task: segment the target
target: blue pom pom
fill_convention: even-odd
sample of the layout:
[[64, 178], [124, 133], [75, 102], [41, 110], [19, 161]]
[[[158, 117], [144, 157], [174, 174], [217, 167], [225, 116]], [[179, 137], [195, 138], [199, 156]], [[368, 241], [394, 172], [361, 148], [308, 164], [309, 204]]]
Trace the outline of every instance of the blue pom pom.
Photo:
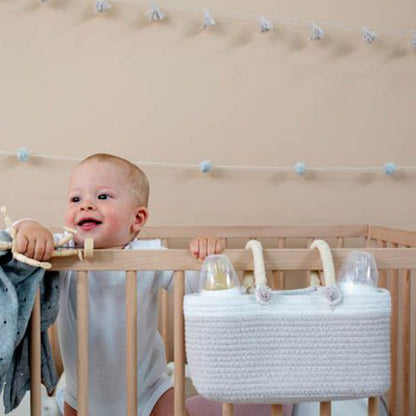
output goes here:
[[298, 175], [303, 175], [305, 173], [306, 169], [306, 165], [303, 162], [299, 162], [295, 164], [294, 169], [295, 173]]
[[383, 169], [384, 174], [391, 176], [397, 173], [397, 166], [396, 164], [392, 162], [389, 162], [384, 164]]
[[205, 160], [200, 163], [200, 170], [202, 173], [206, 173], [212, 170], [212, 164], [209, 160]]
[[17, 151], [17, 156], [18, 160], [24, 162], [29, 160], [30, 156], [30, 150], [26, 148], [19, 148]]

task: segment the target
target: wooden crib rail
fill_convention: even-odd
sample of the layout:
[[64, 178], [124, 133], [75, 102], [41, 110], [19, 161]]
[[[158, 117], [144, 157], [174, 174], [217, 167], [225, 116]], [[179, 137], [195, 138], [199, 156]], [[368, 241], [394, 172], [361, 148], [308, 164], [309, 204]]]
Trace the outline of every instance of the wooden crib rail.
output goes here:
[[192, 238], [196, 236], [207, 235], [232, 239], [243, 238], [247, 239], [254, 238], [289, 238], [319, 236], [320, 238], [339, 237], [366, 237], [368, 234], [368, 225], [310, 225], [306, 226], [298, 225], [286, 226], [206, 226], [202, 227], [198, 226], [173, 227], [167, 226], [165, 227], [161, 226], [147, 227], [140, 233], [139, 238], [143, 239], [158, 238], [170, 239], [181, 238]]
[[[143, 229], [139, 235], [138, 239], [190, 239], [196, 236], [205, 236], [222, 237], [232, 239], [269, 238], [291, 238], [316, 237], [324, 238], [337, 237], [368, 237], [368, 224], [353, 225], [311, 225], [305, 226], [301, 225], [273, 226], [170, 226], [148, 226]], [[63, 228], [55, 227], [50, 227], [50, 232], [61, 233]]]
[[[74, 258], [58, 258], [53, 260], [52, 270], [96, 271], [103, 270], [199, 270], [202, 265], [199, 261], [191, 257], [188, 250], [171, 249], [167, 250], [124, 251], [120, 250], [95, 250], [93, 259], [81, 261]], [[321, 262], [319, 255], [316, 251], [307, 249], [264, 249], [265, 268], [270, 271], [277, 270], [289, 271], [294, 270], [316, 270], [320, 268]], [[365, 250], [373, 255], [379, 269], [385, 270], [406, 269], [416, 269], [416, 248], [403, 249], [391, 248], [368, 248]], [[230, 249], [223, 252], [228, 256], [237, 271], [253, 270], [252, 256], [248, 251], [239, 249]], [[332, 249], [335, 268], [339, 268], [352, 249]]]
[[395, 244], [411, 247], [416, 247], [416, 231], [408, 231], [379, 226], [375, 226], [369, 225], [368, 238], [371, 240], [375, 240]]
[[[201, 262], [191, 257], [188, 250], [153, 250], [133, 251], [111, 250], [95, 250], [93, 258], [80, 261], [74, 258], [57, 258], [52, 261], [52, 270], [73, 270], [78, 272], [78, 323], [79, 327], [78, 342], [78, 351], [79, 403], [78, 416], [87, 416], [88, 402], [88, 335], [87, 319], [88, 301], [88, 288], [87, 279], [89, 271], [102, 270], [115, 270], [126, 271], [126, 308], [128, 333], [126, 358], [130, 368], [137, 368], [137, 357], [135, 352], [137, 347], [137, 311], [134, 306], [137, 302], [134, 286], [137, 270], [174, 270], [174, 332], [175, 389], [174, 416], [185, 416], [184, 369], [185, 362], [184, 323], [182, 304], [184, 293], [184, 270], [200, 270]], [[276, 276], [278, 272], [297, 270], [321, 269], [321, 260], [316, 250], [304, 249], [279, 249], [264, 249], [265, 268]], [[367, 251], [373, 254], [380, 270], [416, 270], [416, 248], [368, 248]], [[40, 416], [40, 388], [36, 388], [35, 384], [40, 386], [40, 339], [37, 335], [40, 316], [38, 305], [32, 315], [32, 341], [31, 371], [33, 375], [34, 390], [32, 390], [32, 416]], [[224, 252], [230, 259], [237, 271], [253, 270], [252, 256], [248, 251], [239, 249]], [[129, 385], [128, 392], [128, 416], [137, 416], [137, 400], [135, 384], [137, 379], [137, 371], [129, 371], [127, 375]], [[332, 250], [335, 266], [337, 270], [352, 249], [337, 248]], [[368, 414], [372, 416], [378, 415], [378, 398], [370, 398]], [[321, 416], [331, 416], [331, 402], [326, 402], [321, 405]], [[232, 403], [223, 406], [223, 415], [233, 416]], [[272, 415], [282, 415], [282, 407], [277, 404], [272, 408]], [[393, 379], [392, 391], [396, 391], [397, 380]], [[394, 408], [391, 416], [400, 416]], [[284, 246], [284, 240], [280, 240], [280, 247]], [[342, 241], [338, 239], [338, 245], [342, 246]], [[400, 279], [398, 274], [394, 280]]]

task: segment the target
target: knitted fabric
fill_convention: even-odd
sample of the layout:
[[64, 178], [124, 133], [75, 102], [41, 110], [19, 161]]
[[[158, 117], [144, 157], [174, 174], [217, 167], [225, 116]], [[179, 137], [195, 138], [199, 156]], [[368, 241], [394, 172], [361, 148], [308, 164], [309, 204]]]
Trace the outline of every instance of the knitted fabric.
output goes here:
[[[45, 275], [44, 270], [27, 265], [12, 259], [10, 252], [0, 252], [0, 325], [1, 329], [0, 346], [0, 394], [4, 386], [3, 400], [6, 414], [19, 405], [25, 394], [30, 388], [30, 329], [28, 325], [39, 284], [41, 289], [41, 371], [42, 381], [50, 394], [58, 380], [47, 333], [48, 328], [57, 318], [59, 293], [58, 284], [58, 273], [50, 272]], [[4, 241], [11, 241], [7, 232], [0, 232], [0, 239]]]

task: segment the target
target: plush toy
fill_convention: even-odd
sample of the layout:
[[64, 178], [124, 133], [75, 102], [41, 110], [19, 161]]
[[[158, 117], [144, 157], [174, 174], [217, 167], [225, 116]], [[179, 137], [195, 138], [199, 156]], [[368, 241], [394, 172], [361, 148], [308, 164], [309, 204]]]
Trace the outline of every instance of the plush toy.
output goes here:
[[[11, 250], [14, 258], [18, 261], [28, 264], [35, 267], [40, 267], [46, 269], [51, 269], [51, 263], [47, 262], [42, 262], [29, 258], [22, 254], [17, 252], [15, 248], [16, 232], [12, 221], [8, 215], [6, 207], [1, 207], [0, 210], [13, 242], [0, 242], [0, 250]], [[80, 260], [92, 257], [94, 246], [93, 239], [85, 239], [84, 245], [84, 249], [64, 249], [54, 250], [51, 257], [63, 257], [77, 255]], [[63, 237], [55, 246], [55, 248], [61, 247], [72, 240], [76, 231], [67, 227], [62, 227], [68, 234]]]

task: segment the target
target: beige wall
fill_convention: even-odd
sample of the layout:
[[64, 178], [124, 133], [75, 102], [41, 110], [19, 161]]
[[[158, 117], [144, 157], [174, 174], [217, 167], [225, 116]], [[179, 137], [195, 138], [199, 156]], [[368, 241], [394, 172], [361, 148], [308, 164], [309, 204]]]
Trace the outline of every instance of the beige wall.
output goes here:
[[[0, 150], [13, 150], [23, 145], [38, 153], [83, 157], [97, 151], [112, 152], [133, 160], [196, 163], [206, 158], [218, 164], [291, 166], [300, 159], [310, 166], [381, 166], [390, 160], [404, 166], [415, 165], [416, 52], [409, 47], [411, 37], [380, 32], [382, 39], [370, 45], [362, 41], [360, 32], [324, 27], [330, 36], [319, 42], [308, 42], [309, 27], [283, 24], [272, 34], [258, 34], [255, 20], [217, 18], [221, 26], [204, 32], [200, 30], [201, 14], [171, 10], [169, 22], [150, 25], [142, 15], [147, 8], [119, 1], [111, 14], [97, 16], [92, 11], [93, 2], [53, 0], [46, 4], [31, 0], [4, 0], [0, 6]], [[266, 224], [373, 223], [416, 229], [415, 173], [390, 178], [382, 175], [344, 174], [321, 174], [301, 178], [288, 174], [230, 171], [201, 175], [198, 170], [146, 168], [152, 184], [150, 223], [154, 225], [209, 224]], [[367, 2], [355, 0], [311, 2], [235, 1], [199, 0], [191, 4], [232, 11], [383, 27], [414, 28], [416, 3], [412, 0]], [[49, 225], [61, 225], [68, 173], [74, 163], [37, 159], [23, 164], [12, 157], [1, 157], [2, 204], [7, 205], [13, 217], [31, 216]]]

